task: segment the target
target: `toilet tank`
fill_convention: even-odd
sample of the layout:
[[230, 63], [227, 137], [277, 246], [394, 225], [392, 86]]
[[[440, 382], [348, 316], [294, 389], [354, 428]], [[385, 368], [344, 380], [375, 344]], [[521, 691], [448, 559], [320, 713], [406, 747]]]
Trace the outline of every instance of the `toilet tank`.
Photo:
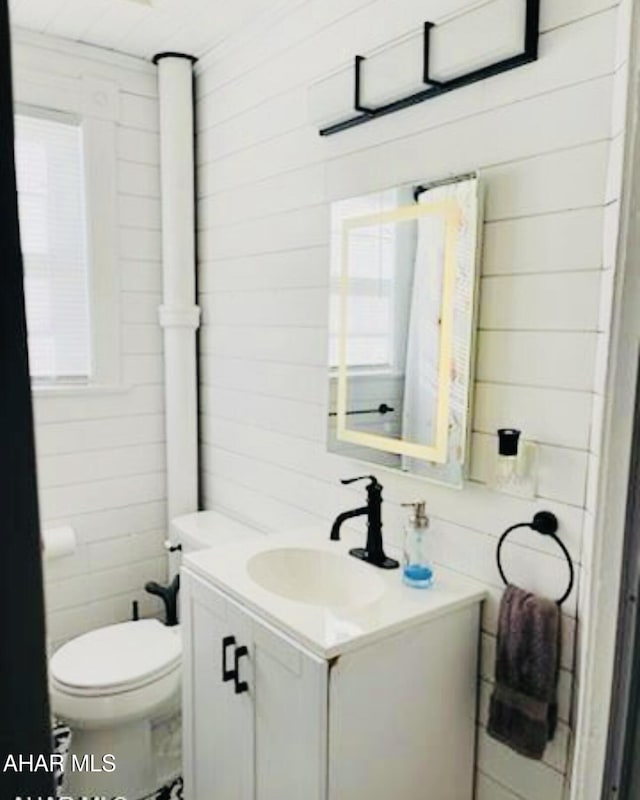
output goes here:
[[171, 543], [176, 544], [181, 544], [183, 553], [212, 547], [263, 535], [263, 532], [247, 523], [242, 522], [219, 511], [210, 510], [197, 512], [177, 517], [171, 521]]

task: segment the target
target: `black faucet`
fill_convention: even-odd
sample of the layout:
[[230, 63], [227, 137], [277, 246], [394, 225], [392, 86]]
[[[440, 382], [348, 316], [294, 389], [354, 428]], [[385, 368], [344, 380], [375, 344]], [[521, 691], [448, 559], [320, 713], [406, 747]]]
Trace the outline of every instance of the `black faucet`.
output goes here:
[[367, 540], [365, 548], [354, 548], [349, 551], [350, 555], [384, 569], [394, 569], [399, 567], [399, 562], [386, 556], [383, 549], [381, 508], [382, 504], [382, 487], [374, 476], [360, 476], [362, 477], [340, 480], [345, 485], [361, 480], [370, 480], [367, 489], [367, 505], [339, 514], [335, 520], [331, 530], [330, 539], [337, 542], [340, 538], [340, 527], [348, 519], [363, 515], [367, 515]]

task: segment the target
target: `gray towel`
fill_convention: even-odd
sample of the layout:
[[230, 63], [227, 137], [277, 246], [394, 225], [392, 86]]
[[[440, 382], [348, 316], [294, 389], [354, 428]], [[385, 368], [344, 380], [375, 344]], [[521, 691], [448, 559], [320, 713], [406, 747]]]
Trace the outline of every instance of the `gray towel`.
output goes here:
[[495, 686], [490, 703], [488, 733], [520, 754], [535, 759], [541, 759], [548, 741], [554, 737], [557, 721], [557, 687], [560, 658], [560, 638], [561, 626], [560, 609], [556, 603], [509, 585], [505, 591], [500, 605], [495, 673]]

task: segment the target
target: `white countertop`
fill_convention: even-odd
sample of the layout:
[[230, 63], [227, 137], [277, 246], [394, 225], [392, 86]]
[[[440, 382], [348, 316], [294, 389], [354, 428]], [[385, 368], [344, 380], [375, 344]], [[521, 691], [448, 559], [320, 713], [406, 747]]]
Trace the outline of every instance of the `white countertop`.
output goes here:
[[[434, 583], [429, 589], [415, 589], [402, 584], [401, 569], [384, 570], [362, 562], [348, 555], [349, 548], [363, 546], [362, 537], [343, 529], [341, 542], [329, 541], [328, 532], [312, 528], [280, 534], [271, 534], [186, 554], [183, 561], [183, 566], [221, 590], [234, 600], [320, 657], [329, 659], [409, 627], [452, 612], [484, 599], [487, 593], [482, 584], [440, 567], [434, 567]], [[348, 558], [347, 569], [363, 581], [372, 580], [376, 589], [373, 601], [363, 592], [362, 603], [355, 601], [346, 606], [331, 607], [308, 604], [288, 599], [261, 587], [249, 575], [247, 564], [253, 556], [278, 548], [319, 550]], [[386, 554], [400, 560], [400, 553], [389, 547]]]

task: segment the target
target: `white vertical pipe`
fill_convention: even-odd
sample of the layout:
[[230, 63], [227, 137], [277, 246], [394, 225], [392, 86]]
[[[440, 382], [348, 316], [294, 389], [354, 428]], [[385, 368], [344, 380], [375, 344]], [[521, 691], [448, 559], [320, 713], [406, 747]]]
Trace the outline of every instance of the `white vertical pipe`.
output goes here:
[[159, 309], [160, 323], [164, 330], [166, 443], [167, 450], [168, 519], [198, 510], [198, 458], [196, 332], [199, 325], [200, 311], [196, 303], [193, 77], [191, 56], [168, 53], [156, 56], [154, 61], [158, 66], [160, 113], [161, 184], [164, 304]]

